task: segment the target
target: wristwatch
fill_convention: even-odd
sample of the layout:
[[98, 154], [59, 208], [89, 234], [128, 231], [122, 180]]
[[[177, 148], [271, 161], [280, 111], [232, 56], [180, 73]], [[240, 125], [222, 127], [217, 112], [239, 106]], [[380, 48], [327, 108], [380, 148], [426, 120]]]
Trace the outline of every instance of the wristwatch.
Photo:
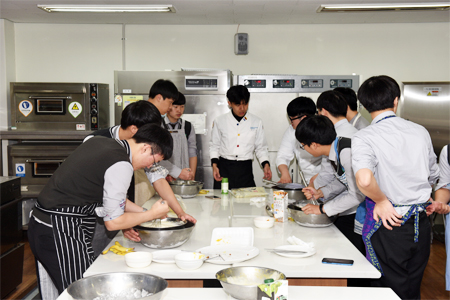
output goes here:
[[319, 211], [320, 209], [321, 214], [324, 214], [323, 209], [324, 204], [320, 204], [319, 207]]

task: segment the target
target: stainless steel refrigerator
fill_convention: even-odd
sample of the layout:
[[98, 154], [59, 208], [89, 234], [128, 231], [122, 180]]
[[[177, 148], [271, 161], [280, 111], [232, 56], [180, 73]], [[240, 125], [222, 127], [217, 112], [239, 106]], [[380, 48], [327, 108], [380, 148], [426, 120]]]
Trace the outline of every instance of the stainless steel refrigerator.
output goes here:
[[400, 100], [397, 115], [403, 118], [424, 126], [429, 131], [436, 155], [439, 156], [442, 147], [450, 142], [450, 82], [404, 82], [401, 84], [402, 96]]
[[170, 80], [177, 86], [178, 90], [186, 96], [186, 100], [185, 111], [182, 118], [191, 122], [195, 129], [197, 139], [198, 159], [198, 165], [195, 179], [204, 183], [204, 189], [213, 189], [213, 178], [210, 155], [209, 154], [209, 145], [211, 134], [212, 122], [216, 117], [229, 111], [226, 97], [226, 93], [231, 85], [232, 75], [229, 70], [193, 69], [195, 70], [173, 71], [115, 71], [115, 83], [114, 87], [115, 99], [114, 104], [115, 124], [120, 124], [121, 112], [126, 105], [134, 101], [141, 100], [147, 100], [150, 88], [155, 81], [159, 79]]

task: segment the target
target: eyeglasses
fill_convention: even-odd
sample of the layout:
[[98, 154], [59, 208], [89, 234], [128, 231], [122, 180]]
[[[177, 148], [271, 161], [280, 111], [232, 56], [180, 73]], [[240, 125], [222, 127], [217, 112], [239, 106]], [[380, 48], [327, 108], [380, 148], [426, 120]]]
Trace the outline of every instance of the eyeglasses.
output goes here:
[[151, 154], [153, 157], [154, 161], [152, 165], [154, 167], [159, 167], [159, 165], [157, 161], [156, 163], [156, 159], [154, 155], [153, 148], [151, 148]]
[[305, 150], [304, 145], [300, 143], [299, 145], [300, 149]]
[[303, 117], [306, 115], [302, 114], [298, 116], [293, 118], [289, 117], [291, 123], [296, 120], [299, 119], [303, 118]]

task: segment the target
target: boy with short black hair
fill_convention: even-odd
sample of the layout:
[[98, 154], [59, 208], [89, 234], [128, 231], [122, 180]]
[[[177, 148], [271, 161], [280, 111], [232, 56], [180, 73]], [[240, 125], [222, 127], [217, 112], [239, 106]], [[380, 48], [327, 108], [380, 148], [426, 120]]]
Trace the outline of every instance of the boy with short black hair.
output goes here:
[[338, 87], [333, 90], [342, 94], [347, 104], [347, 112], [346, 117], [350, 124], [356, 128], [356, 129], [360, 130], [368, 126], [369, 122], [358, 112], [358, 107], [357, 98], [356, 94], [354, 90], [350, 88]]
[[269, 180], [273, 177], [270, 169], [268, 147], [264, 133], [262, 120], [253, 114], [247, 113], [250, 98], [250, 94], [245, 86], [239, 85], [230, 88], [227, 92], [228, 103], [231, 108], [231, 111], [216, 118], [213, 123], [210, 146], [210, 155], [213, 168], [214, 184], [214, 189], [220, 189], [222, 177], [226, 177], [229, 181], [229, 188], [255, 187], [252, 166], [253, 153], [255, 153], [263, 168], [264, 172], [264, 178]]
[[359, 190], [367, 196], [366, 201], [367, 212], [363, 230], [363, 238], [366, 245], [367, 258], [382, 274], [381, 278], [373, 281], [373, 286], [388, 286], [402, 299], [420, 299], [420, 286], [430, 253], [431, 227], [425, 211], [433, 186], [439, 175], [439, 170], [429, 133], [424, 127], [396, 116], [398, 101], [401, 95], [399, 86], [393, 78], [386, 76], [375, 76], [366, 80], [361, 86], [358, 92], [358, 98], [372, 116], [371, 125], [356, 133], [352, 138], [352, 164]]
[[318, 173], [320, 169], [321, 158], [312, 157], [308, 152], [301, 148], [299, 143], [295, 136], [295, 130], [300, 122], [307, 116], [312, 116], [316, 114], [316, 106], [313, 100], [307, 97], [297, 97], [290, 102], [287, 107], [287, 113], [290, 120], [290, 124], [284, 134], [277, 154], [276, 163], [281, 175], [279, 183], [291, 183], [292, 179], [289, 173], [289, 164], [295, 157], [301, 171], [302, 171], [307, 182], [311, 179], [311, 177]]

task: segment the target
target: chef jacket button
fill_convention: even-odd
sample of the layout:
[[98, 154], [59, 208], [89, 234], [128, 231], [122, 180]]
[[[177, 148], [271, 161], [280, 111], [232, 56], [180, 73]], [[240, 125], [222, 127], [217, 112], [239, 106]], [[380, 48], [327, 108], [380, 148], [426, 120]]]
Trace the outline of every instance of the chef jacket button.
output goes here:
[[236, 159], [238, 156], [239, 155], [236, 155]]
[[240, 134], [237, 135], [240, 136]]
[[239, 147], [239, 145], [236, 146]]

